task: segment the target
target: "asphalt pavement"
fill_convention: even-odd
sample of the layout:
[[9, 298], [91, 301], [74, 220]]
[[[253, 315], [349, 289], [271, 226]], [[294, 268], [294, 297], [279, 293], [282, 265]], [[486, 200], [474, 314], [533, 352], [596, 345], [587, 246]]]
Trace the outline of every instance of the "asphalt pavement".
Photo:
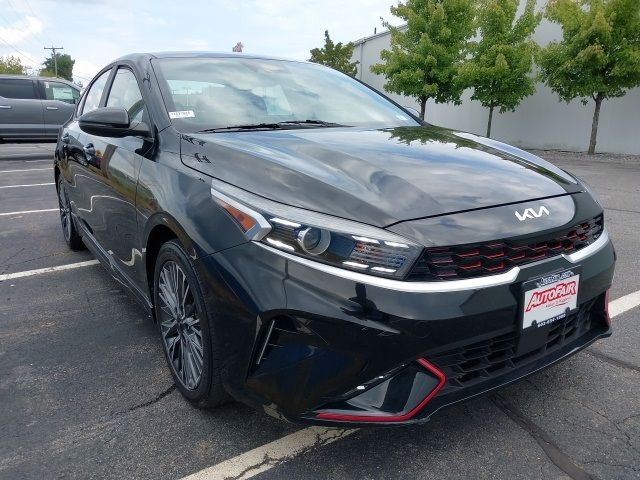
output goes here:
[[[306, 431], [302, 426], [284, 423], [235, 402], [209, 412], [192, 408], [174, 389], [154, 326], [124, 289], [99, 265], [75, 266], [92, 260], [90, 252], [69, 252], [61, 234], [52, 168], [52, 144], [0, 146], [0, 479], [99, 478], [178, 479], [226, 461], [242, 466], [247, 453], [257, 448], [258, 460], [242, 470], [244, 477], [302, 479], [474, 478], [629, 479], [640, 477], [640, 306], [614, 317], [614, 335], [560, 364], [492, 395], [443, 410], [425, 425], [398, 428], [360, 429], [326, 445], [295, 450], [282, 462], [261, 453], [265, 444], [281, 445], [282, 439]], [[552, 152], [535, 152], [587, 180], [605, 205], [606, 222], [619, 255], [611, 296], [612, 300], [640, 291], [640, 157], [587, 156]], [[216, 469], [203, 472], [201, 478], [241, 477]], [[41, 269], [71, 266], [67, 269], [47, 272]]]

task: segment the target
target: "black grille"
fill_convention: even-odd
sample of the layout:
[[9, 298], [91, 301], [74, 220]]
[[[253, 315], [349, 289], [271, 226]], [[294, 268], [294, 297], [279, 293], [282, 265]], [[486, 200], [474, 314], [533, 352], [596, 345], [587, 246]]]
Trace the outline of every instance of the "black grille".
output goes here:
[[543, 238], [538, 238], [524, 242], [505, 240], [455, 246], [426, 248], [406, 279], [412, 281], [443, 281], [477, 277], [502, 273], [515, 266], [529, 263], [564, 253], [569, 253], [583, 248], [595, 241], [603, 231], [603, 216], [599, 215], [565, 230]]
[[561, 348], [569, 342], [581, 336], [598, 325], [603, 326], [603, 321], [596, 311], [601, 307], [604, 313], [603, 298], [588, 301], [580, 307], [578, 311], [551, 325], [546, 336], [546, 341], [539, 347], [522, 355], [516, 356], [516, 352], [519, 332], [515, 332], [502, 335], [483, 341], [470, 344], [433, 355], [429, 355], [428, 359], [445, 373], [447, 381], [443, 394], [461, 387], [469, 387], [527, 364], [543, 356]]

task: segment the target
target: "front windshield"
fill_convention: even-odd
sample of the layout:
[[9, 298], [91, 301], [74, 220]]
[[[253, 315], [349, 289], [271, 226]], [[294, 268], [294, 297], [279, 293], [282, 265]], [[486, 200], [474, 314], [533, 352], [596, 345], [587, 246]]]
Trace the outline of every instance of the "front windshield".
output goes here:
[[[331, 125], [356, 126], [378, 128], [417, 125], [418, 123], [402, 110], [375, 92], [344, 74], [319, 65], [299, 62], [232, 57], [217, 58], [174, 58], [154, 59], [153, 64], [163, 84], [165, 104], [172, 122], [180, 131], [189, 132], [238, 126], [312, 121], [327, 122]], [[321, 126], [308, 122], [305, 127]]]

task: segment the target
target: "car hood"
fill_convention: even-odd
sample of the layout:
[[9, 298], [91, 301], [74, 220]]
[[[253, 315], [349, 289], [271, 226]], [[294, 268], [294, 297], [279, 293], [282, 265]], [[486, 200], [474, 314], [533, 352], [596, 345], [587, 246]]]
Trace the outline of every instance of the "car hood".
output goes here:
[[251, 131], [181, 135], [181, 157], [185, 164], [206, 174], [275, 201], [378, 226], [387, 226], [403, 221], [544, 198], [580, 191], [580, 185], [564, 171], [529, 153], [499, 142], [469, 134], [432, 126], [420, 126], [378, 130], [351, 128], [323, 128], [265, 131]]

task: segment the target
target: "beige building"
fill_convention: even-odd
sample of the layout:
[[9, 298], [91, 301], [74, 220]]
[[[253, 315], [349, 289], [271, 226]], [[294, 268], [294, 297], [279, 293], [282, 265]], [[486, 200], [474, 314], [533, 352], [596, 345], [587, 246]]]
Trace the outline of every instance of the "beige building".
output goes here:
[[[593, 100], [584, 107], [578, 99], [568, 104], [562, 101], [546, 86], [538, 83], [536, 93], [522, 102], [516, 111], [503, 114], [494, 113], [492, 132], [493, 138], [526, 148], [555, 149], [573, 151], [586, 151], [588, 146], [594, 105]], [[597, 147], [596, 151], [640, 155], [640, 87], [628, 92], [626, 96], [603, 102], [600, 117]], [[429, 101], [427, 107], [426, 120], [434, 124], [485, 135], [488, 115], [488, 109], [483, 108], [478, 101], [470, 101], [471, 91], [467, 90], [463, 95], [462, 105], [439, 104]], [[372, 64], [379, 62], [381, 50], [389, 48], [390, 36], [388, 31], [355, 41], [353, 60], [359, 61], [357, 78], [384, 92], [385, 77], [372, 74], [369, 68]], [[543, 20], [535, 32], [535, 40], [542, 45], [561, 37], [560, 27]], [[385, 92], [402, 105], [419, 108], [415, 100]], [[538, 0], [538, 8], [542, 8], [546, 0]]]

